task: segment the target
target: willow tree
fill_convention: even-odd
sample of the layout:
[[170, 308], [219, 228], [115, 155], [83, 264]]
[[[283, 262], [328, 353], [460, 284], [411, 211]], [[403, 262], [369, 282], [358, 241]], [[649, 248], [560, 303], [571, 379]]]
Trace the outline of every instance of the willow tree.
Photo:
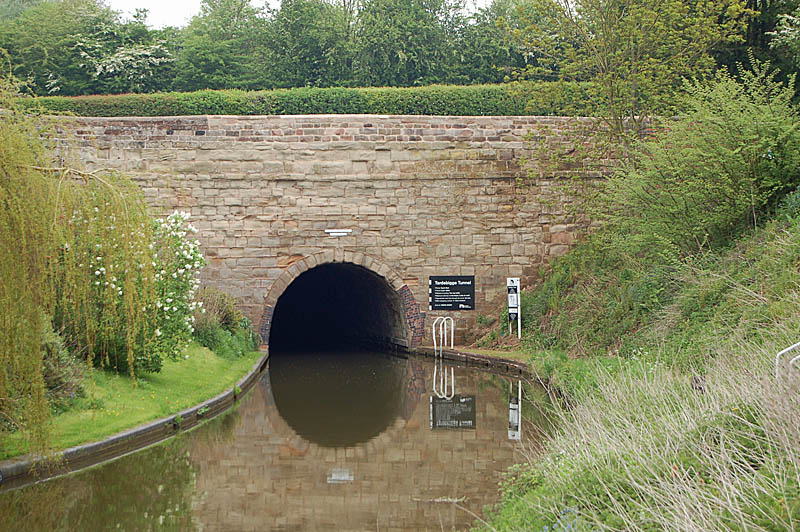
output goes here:
[[[22, 113], [14, 108], [15, 86], [7, 80], [0, 81], [0, 283], [0, 431], [22, 430], [40, 451], [46, 447], [49, 408], [45, 394], [43, 358], [43, 337], [55, 325], [74, 354], [94, 361], [96, 353], [108, 348], [109, 331], [124, 332], [122, 345], [132, 369], [138, 338], [145, 338], [146, 308], [153, 301], [154, 272], [150, 261], [153, 224], [139, 193], [119, 175], [83, 172], [62, 162], [67, 151], [63, 142], [58, 146], [61, 157], [56, 158], [54, 148], [41, 139], [64, 137], [63, 131], [55, 135], [56, 122]], [[87, 257], [113, 257], [116, 264], [112, 282], [100, 282], [97, 270], [90, 267]]]

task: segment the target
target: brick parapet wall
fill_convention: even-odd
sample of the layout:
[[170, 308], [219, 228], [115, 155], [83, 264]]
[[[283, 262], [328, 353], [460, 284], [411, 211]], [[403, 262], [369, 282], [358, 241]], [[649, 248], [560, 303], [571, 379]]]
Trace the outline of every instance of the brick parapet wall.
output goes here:
[[[524, 137], [529, 132], [556, 148], [567, 143], [571, 119], [558, 117], [447, 117], [351, 115], [317, 115], [260, 117], [212, 116], [149, 118], [80, 118], [70, 129], [81, 160], [91, 169], [110, 168], [128, 173], [141, 186], [149, 202], [164, 213], [177, 208], [191, 212], [204, 251], [210, 263], [203, 280], [233, 294], [256, 324], [264, 311], [264, 298], [277, 278], [300, 259], [327, 251], [362, 253], [392, 267], [426, 312], [429, 275], [476, 275], [476, 311], [449, 313], [456, 318], [459, 336], [468, 340], [478, 314], [485, 314], [503, 297], [506, 276], [520, 276], [525, 287], [537, 280], [539, 267], [567, 251], [581, 225], [564, 210], [570, 200], [557, 180], [547, 176], [519, 185], [521, 157], [534, 158]], [[330, 228], [352, 229], [351, 236], [331, 238], [323, 230]], [[429, 318], [445, 313], [427, 312]]]

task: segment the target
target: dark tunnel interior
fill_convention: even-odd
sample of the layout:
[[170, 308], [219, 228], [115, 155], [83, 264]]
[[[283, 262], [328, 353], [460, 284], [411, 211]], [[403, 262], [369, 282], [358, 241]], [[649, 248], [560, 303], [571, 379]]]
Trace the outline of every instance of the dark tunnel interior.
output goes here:
[[338, 350], [344, 347], [386, 348], [406, 347], [407, 337], [404, 312], [400, 298], [385, 279], [364, 267], [349, 263], [327, 263], [308, 270], [297, 277], [287, 288], [278, 300], [272, 318], [269, 339], [270, 352], [320, 350]]

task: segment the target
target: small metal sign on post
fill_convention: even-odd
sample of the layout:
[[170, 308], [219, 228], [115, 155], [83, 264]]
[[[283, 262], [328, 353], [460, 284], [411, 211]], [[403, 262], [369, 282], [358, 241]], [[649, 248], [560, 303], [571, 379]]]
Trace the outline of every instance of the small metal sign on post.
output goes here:
[[521, 303], [520, 278], [507, 278], [508, 307], [509, 327], [509, 334], [512, 334], [512, 322], [517, 320], [517, 335], [520, 340], [521, 338]]

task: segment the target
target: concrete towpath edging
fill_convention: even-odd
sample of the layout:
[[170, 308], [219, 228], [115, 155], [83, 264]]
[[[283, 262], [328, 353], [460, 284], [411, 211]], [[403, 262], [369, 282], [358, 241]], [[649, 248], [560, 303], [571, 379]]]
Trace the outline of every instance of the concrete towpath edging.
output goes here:
[[[27, 455], [21, 457], [0, 461], [0, 493], [20, 488], [107, 462], [166, 440], [182, 432], [190, 429], [227, 411], [254, 386], [267, 365], [269, 354], [264, 354], [246, 375], [232, 387], [213, 398], [175, 414], [133, 428], [114, 435], [104, 440], [78, 445], [59, 452], [51, 457], [38, 457]], [[466, 365], [494, 370], [510, 375], [530, 378], [534, 377], [526, 363], [508, 359], [453, 350], [443, 350], [444, 359], [460, 362]], [[430, 357], [434, 356], [433, 347], [418, 347], [410, 353]]]
[[51, 457], [25, 455], [0, 462], [0, 493], [20, 488], [35, 483], [74, 472], [115, 459], [168, 439], [182, 432], [190, 429], [227, 411], [252, 388], [266, 367], [269, 355], [265, 353], [253, 366], [251, 370], [231, 388], [206, 401], [172, 415], [123, 431], [104, 440], [78, 445], [56, 453]]
[[[511, 375], [518, 375], [527, 378], [535, 378], [536, 376], [531, 372], [528, 364], [524, 362], [490, 355], [485, 355], [452, 349], [443, 349], [442, 354], [443, 358], [447, 360], [457, 361], [469, 366], [485, 367], [496, 371], [499, 370]], [[434, 351], [433, 347], [417, 347], [411, 352], [429, 357], [434, 357]]]

